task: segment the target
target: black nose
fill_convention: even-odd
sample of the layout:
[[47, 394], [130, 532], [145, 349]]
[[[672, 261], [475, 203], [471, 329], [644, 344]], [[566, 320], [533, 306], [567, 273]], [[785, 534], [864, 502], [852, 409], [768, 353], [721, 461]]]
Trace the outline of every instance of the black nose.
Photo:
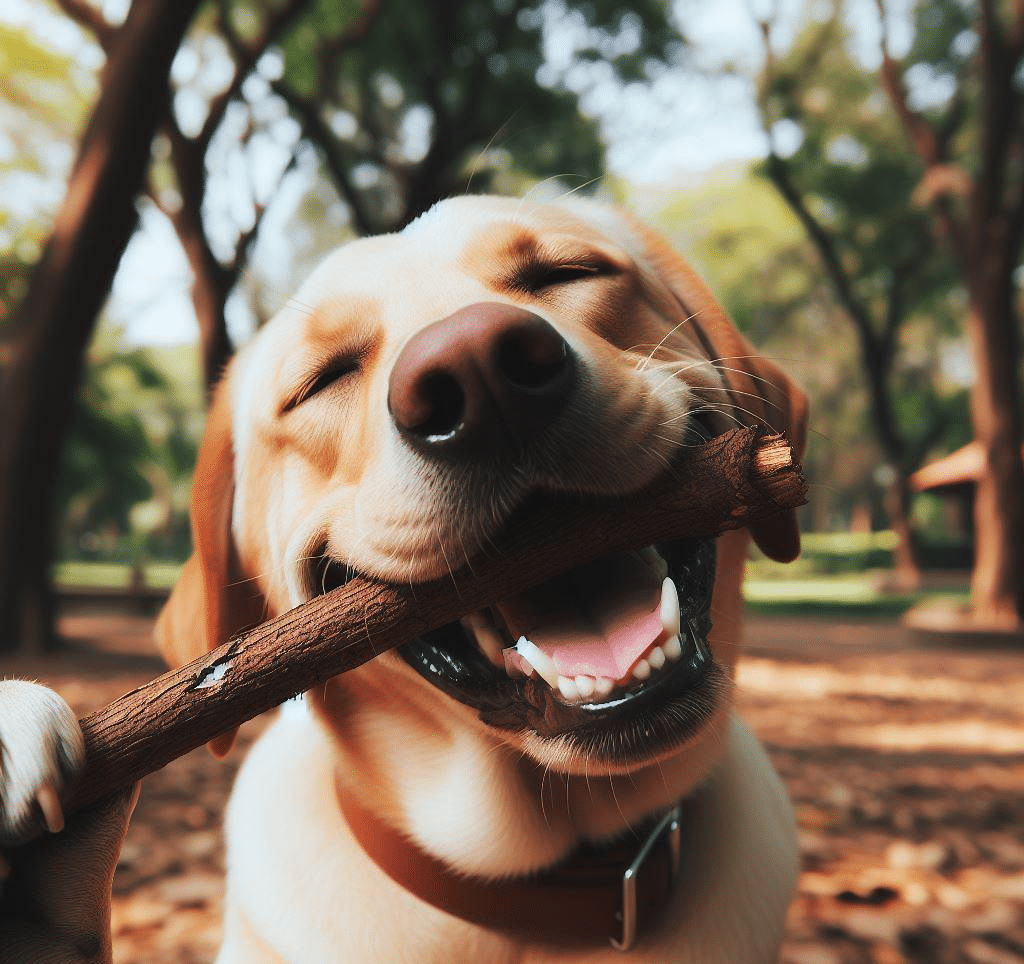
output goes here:
[[574, 354], [562, 336], [544, 319], [516, 306], [497, 303], [480, 303], [464, 308], [418, 332], [404, 347], [392, 370], [389, 387], [389, 406], [393, 420], [404, 438], [424, 450], [471, 455], [503, 442], [517, 447], [542, 430], [562, 412], [572, 394], [576, 366]]

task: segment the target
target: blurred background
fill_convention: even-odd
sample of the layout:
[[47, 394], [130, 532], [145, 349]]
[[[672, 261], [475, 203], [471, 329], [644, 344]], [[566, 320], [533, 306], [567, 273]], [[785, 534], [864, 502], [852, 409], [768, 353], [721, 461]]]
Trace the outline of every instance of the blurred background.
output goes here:
[[[190, 549], [188, 492], [209, 389], [233, 351], [273, 314], [322, 253], [351, 237], [397, 230], [444, 195], [489, 191], [545, 199], [579, 191], [623, 204], [663, 230], [705, 276], [742, 330], [810, 392], [812, 408], [804, 555], [786, 568], [753, 558], [747, 585], [751, 646], [740, 668], [741, 702], [797, 800], [805, 867], [783, 958], [786, 962], [1024, 962], [1024, 714], [1013, 691], [1024, 678], [1024, 469], [1021, 462], [1021, 325], [1024, 218], [1024, 7], [1019, 0], [580, 0], [4, 0], [0, 31], [0, 672], [46, 679], [85, 712], [160, 671], [148, 637], [152, 617]], [[222, 860], [217, 824], [238, 751], [224, 764], [194, 753], [149, 781], [121, 865], [114, 916], [120, 961], [211, 960], [217, 936]]]

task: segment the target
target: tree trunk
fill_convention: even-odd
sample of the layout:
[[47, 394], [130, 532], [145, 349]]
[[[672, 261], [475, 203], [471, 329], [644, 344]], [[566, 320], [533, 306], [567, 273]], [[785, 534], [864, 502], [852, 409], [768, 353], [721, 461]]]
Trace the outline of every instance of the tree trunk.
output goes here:
[[917, 551], [917, 543], [910, 514], [911, 494], [909, 489], [906, 444], [898, 429], [890, 392], [887, 385], [893, 357], [891, 348], [883, 351], [866, 318], [856, 324], [861, 352], [862, 365], [867, 377], [869, 400], [869, 415], [875, 434], [892, 475], [886, 483], [883, 503], [891, 527], [898, 539], [894, 557], [895, 583], [903, 591], [918, 590], [923, 582]]
[[174, 218], [174, 227], [184, 250], [193, 276], [191, 295], [200, 331], [200, 352], [207, 397], [211, 394], [233, 352], [226, 326], [225, 313], [226, 303], [238, 274], [226, 268], [218, 262], [209, 247], [200, 221], [202, 192], [192, 207], [188, 207], [186, 202]]
[[233, 348], [227, 332], [225, 314], [226, 302], [231, 290], [231, 284], [225, 285], [219, 276], [195, 273], [192, 286], [192, 298], [200, 329], [200, 346], [205, 386], [209, 397], [232, 355]]
[[1024, 467], [1021, 455], [1022, 432], [1020, 406], [1021, 396], [1018, 369], [1020, 346], [1014, 307], [1012, 272], [1016, 259], [1007, 245], [989, 237], [989, 244], [979, 246], [970, 285], [970, 303], [967, 325], [977, 372], [971, 394], [971, 410], [975, 436], [984, 449], [984, 467], [977, 484], [975, 506], [976, 555], [971, 586], [973, 616], [979, 624], [1014, 627], [1024, 622]]
[[98, 101], [84, 133], [64, 202], [20, 308], [21, 326], [2, 388], [4, 435], [0, 449], [0, 649], [45, 647], [53, 643], [53, 614], [49, 581], [53, 547], [53, 505], [60, 454], [81, 372], [85, 350], [123, 252], [138, 220], [134, 203], [149, 163], [151, 142], [168, 104], [168, 76], [171, 63], [200, 0], [137, 0], [111, 43]]
[[891, 526], [897, 537], [897, 542], [893, 560], [895, 587], [904, 592], [920, 590], [922, 583], [922, 574], [917, 552], [917, 542], [910, 515], [911, 494], [908, 482], [908, 475], [901, 467], [895, 467], [895, 479], [887, 487], [885, 497], [885, 508]]

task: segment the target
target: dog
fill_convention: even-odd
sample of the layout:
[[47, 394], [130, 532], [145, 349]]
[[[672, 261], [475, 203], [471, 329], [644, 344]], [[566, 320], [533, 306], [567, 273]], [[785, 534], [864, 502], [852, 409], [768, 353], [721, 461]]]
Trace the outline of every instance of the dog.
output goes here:
[[[682, 540], [600, 558], [388, 653], [287, 703], [244, 760], [227, 809], [228, 874], [221, 964], [561, 962], [637, 961], [760, 964], [776, 960], [798, 867], [792, 806], [761, 745], [732, 709], [732, 681], [741, 641], [741, 582], [750, 536], [769, 557], [789, 561], [800, 551], [795, 515], [791, 513], [705, 542]], [[571, 198], [549, 203], [467, 196], [442, 201], [397, 234], [351, 241], [322, 261], [283, 309], [237, 354], [214, 394], [198, 459], [192, 501], [194, 550], [157, 623], [157, 643], [173, 665], [190, 661], [243, 630], [361, 574], [402, 583], [444, 578], [485, 552], [517, 507], [534, 492], [613, 497], [639, 491], [696, 441], [737, 424], [769, 424], [802, 449], [808, 416], [805, 396], [776, 365], [757, 354], [668, 241], [633, 217], [598, 201]], [[41, 786], [62, 787], [76, 766], [66, 752], [60, 768], [26, 775], [12, 798], [29, 802]], [[36, 725], [35, 742], [76, 746], [73, 719], [52, 715]], [[224, 754], [234, 738], [229, 733], [210, 746]]]

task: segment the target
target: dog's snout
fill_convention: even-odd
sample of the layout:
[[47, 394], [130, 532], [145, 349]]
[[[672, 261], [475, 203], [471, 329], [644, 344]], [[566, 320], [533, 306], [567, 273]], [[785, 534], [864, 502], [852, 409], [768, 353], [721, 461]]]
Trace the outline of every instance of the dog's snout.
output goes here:
[[515, 445], [540, 431], [563, 411], [572, 393], [576, 367], [575, 356], [567, 343], [549, 322], [524, 309], [501, 303], [480, 303], [462, 309], [420, 331], [405, 345], [392, 370], [389, 387], [389, 406], [393, 420], [404, 437], [418, 447], [438, 451], [477, 453], [483, 446], [511, 439]]

